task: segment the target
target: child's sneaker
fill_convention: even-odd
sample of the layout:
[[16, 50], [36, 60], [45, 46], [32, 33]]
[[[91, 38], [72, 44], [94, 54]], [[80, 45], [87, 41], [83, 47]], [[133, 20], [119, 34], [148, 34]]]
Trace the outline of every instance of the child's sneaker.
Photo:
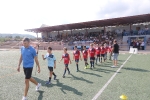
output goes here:
[[115, 68], [117, 66], [112, 65], [114, 66], [111, 66], [111, 68]]
[[88, 66], [87, 64], [87, 68], [90, 68], [89, 64]]
[[37, 87], [36, 85], [36, 91], [38, 91], [41, 85], [41, 83], [38, 83]]
[[46, 85], [51, 84], [51, 81], [49, 81], [45, 83]]

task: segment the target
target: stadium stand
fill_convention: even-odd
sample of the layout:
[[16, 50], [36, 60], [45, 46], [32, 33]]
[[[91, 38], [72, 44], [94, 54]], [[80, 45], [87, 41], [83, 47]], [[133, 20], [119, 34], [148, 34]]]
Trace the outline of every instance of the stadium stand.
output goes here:
[[[89, 46], [90, 42], [91, 44], [92, 42], [101, 44], [105, 42], [106, 43], [111, 46], [113, 39], [117, 39], [118, 42], [121, 50], [129, 50], [131, 39], [128, 39], [134, 37], [136, 42], [135, 44], [136, 44], [140, 45], [142, 40], [137, 39], [142, 37], [144, 39], [146, 51], [149, 47], [150, 41], [150, 14], [144, 14], [142, 15], [131, 16], [116, 18], [100, 20], [85, 22], [68, 24], [53, 26], [42, 25], [40, 28], [28, 29], [24, 30], [30, 32], [41, 33], [42, 37], [37, 41], [33, 40], [31, 43], [34, 47], [36, 44], [40, 44], [39, 50], [40, 49], [46, 49], [46, 47], [51, 46], [56, 50], [60, 50], [65, 46], [70, 49], [72, 49], [73, 46], [76, 45], [80, 48], [83, 45]], [[13, 43], [9, 42], [11, 43], [1, 45], [0, 48], [13, 48], [18, 49], [21, 44], [21, 42]]]

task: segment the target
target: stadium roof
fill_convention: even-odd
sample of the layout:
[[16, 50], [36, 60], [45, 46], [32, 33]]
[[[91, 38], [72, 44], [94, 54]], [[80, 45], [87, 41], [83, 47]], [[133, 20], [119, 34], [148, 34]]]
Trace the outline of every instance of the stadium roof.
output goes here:
[[27, 29], [25, 29], [25, 31], [38, 33], [45, 32], [60, 31], [67, 30], [78, 29], [89, 28], [100, 27], [109, 26], [124, 25], [134, 24], [139, 23], [150, 22], [150, 14], [142, 14], [144, 15], [139, 15], [131, 16], [123, 17], [108, 19], [99, 20], [91, 21], [76, 23], [67, 24], [52, 26], [43, 27], [39, 28]]

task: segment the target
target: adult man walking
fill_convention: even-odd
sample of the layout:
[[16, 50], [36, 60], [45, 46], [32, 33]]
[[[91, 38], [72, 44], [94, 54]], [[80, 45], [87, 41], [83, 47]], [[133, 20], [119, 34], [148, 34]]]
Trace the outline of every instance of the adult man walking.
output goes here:
[[23, 66], [25, 77], [25, 86], [24, 95], [22, 99], [23, 100], [27, 100], [27, 95], [29, 87], [29, 81], [30, 81], [36, 85], [36, 91], [38, 91], [40, 86], [42, 85], [40, 83], [36, 83], [38, 82], [33, 78], [31, 77], [34, 64], [34, 59], [38, 67], [38, 73], [40, 73], [40, 68], [39, 63], [37, 57], [37, 55], [35, 49], [31, 46], [30, 45], [30, 39], [28, 38], [24, 38], [23, 41], [23, 46], [21, 48], [21, 55], [20, 57], [18, 66], [17, 71], [20, 72], [20, 66], [23, 60]]
[[110, 67], [117, 67], [117, 63], [119, 52], [119, 45], [117, 44], [117, 40], [114, 40], [114, 44], [112, 50], [113, 55], [112, 53], [113, 59], [113, 66]]

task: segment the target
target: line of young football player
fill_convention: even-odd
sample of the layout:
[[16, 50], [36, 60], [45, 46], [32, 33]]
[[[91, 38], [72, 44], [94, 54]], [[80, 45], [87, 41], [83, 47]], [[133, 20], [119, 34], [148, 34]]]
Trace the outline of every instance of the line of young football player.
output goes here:
[[64, 50], [64, 54], [62, 55], [62, 59], [58, 62], [60, 63], [64, 58], [64, 63], [65, 67], [64, 71], [63, 78], [65, 78], [66, 71], [68, 70], [68, 74], [70, 74], [70, 71], [68, 67], [70, 61], [70, 65], [71, 64], [71, 60], [69, 54], [67, 52], [67, 48], [65, 47], [62, 49]]
[[101, 52], [101, 49], [99, 44], [96, 44], [96, 49], [95, 47], [96, 51], [96, 60], [95, 64], [97, 65], [97, 64], [98, 59], [100, 63], [100, 58], [101, 54], [100, 56]]
[[93, 45], [95, 44], [92, 44], [94, 43], [90, 44], [90, 47], [88, 51], [89, 54], [91, 67], [89, 68], [93, 69], [94, 68], [94, 64], [95, 60], [96, 51]]
[[108, 47], [106, 43], [104, 45], [105, 51], [105, 53], [104, 58], [106, 62], [107, 59], [107, 53], [109, 48]]
[[50, 47], [48, 47], [47, 49], [47, 53], [44, 57], [44, 55], [42, 55], [43, 60], [47, 59], [48, 66], [49, 72], [49, 80], [45, 83], [47, 84], [51, 84], [51, 80], [53, 74], [54, 76], [54, 80], [56, 80], [56, 76], [57, 77], [53, 70], [56, 68], [56, 60], [55, 56], [52, 52], [52, 48]]
[[85, 64], [85, 69], [87, 69], [89, 64], [88, 65], [87, 59], [88, 61], [88, 49], [87, 51], [86, 46], [84, 46], [83, 49], [82, 54]]
[[79, 71], [79, 67], [78, 62], [79, 64], [79, 58], [82, 62], [82, 59], [80, 53], [80, 52], [77, 48], [77, 46], [74, 46], [73, 56], [73, 60], [75, 60], [76, 65], [77, 69], [77, 73]]
[[101, 47], [101, 64], [103, 60], [105, 63], [105, 51], [106, 51], [104, 47], [104, 44], [102, 44]]
[[110, 45], [108, 49], [109, 56], [109, 60], [112, 60], [111, 56], [112, 58], [112, 46]]

